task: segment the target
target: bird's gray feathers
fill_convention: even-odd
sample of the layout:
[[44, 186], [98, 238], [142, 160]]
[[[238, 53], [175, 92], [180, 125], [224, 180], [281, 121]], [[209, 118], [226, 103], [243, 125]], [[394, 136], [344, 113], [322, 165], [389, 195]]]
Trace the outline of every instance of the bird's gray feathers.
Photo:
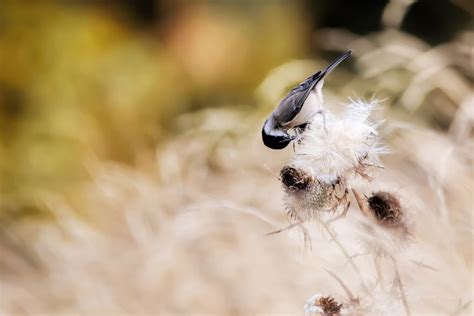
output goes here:
[[[267, 147], [274, 149], [283, 149], [292, 141], [296, 139], [296, 135], [289, 134], [288, 131], [292, 129], [296, 131], [304, 131], [306, 125], [310, 123], [319, 110], [322, 105], [323, 99], [321, 91], [324, 77], [329, 73], [340, 63], [351, 55], [352, 51], [348, 51], [332, 63], [322, 71], [318, 71], [291, 90], [267, 119], [262, 128], [262, 140]], [[315, 89], [316, 93], [312, 94]]]
[[334, 61], [322, 71], [319, 71], [309, 77], [290, 91], [286, 97], [281, 101], [279, 105], [272, 114], [276, 122], [278, 122], [279, 126], [285, 126], [293, 120], [301, 110], [305, 102], [309, 95], [314, 89], [318, 83], [322, 81], [326, 75], [330, 73], [336, 66], [351, 55], [352, 51], [348, 51]]
[[283, 99], [273, 113], [273, 115], [282, 126], [294, 119], [296, 115], [300, 112], [310, 92], [314, 89], [315, 85], [319, 82], [322, 77], [321, 75], [321, 71], [318, 72], [309, 77], [304, 81], [290, 91], [287, 96]]

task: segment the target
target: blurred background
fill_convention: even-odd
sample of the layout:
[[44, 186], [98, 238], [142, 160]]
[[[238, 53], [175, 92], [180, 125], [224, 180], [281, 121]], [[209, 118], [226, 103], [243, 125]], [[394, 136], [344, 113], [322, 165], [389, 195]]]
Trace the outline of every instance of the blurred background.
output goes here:
[[[157, 311], [172, 313], [208, 312], [236, 314], [254, 312], [300, 312], [304, 301], [321, 277], [309, 278], [301, 264], [300, 242], [285, 235], [271, 238], [262, 235], [285, 225], [286, 219], [280, 198], [281, 194], [276, 175], [291, 155], [291, 150], [277, 152], [266, 149], [260, 141], [261, 124], [288, 90], [345, 50], [354, 49], [353, 57], [326, 80], [326, 99], [335, 103], [350, 97], [383, 98], [387, 119], [395, 122], [384, 131], [395, 152], [407, 153], [393, 160], [393, 174], [422, 187], [445, 195], [427, 196], [423, 202], [441, 207], [440, 216], [446, 216], [446, 209], [472, 210], [472, 189], [473, 53], [473, 1], [461, 0], [282, 1], [219, 0], [61, 1], [4, 1], [0, 5], [0, 314], [85, 312], [142, 313]], [[432, 162], [438, 150], [443, 154], [448, 146], [459, 161], [458, 165], [447, 158], [447, 165], [460, 166], [458, 179], [447, 179]], [[409, 126], [432, 136], [404, 139], [400, 130]], [[466, 265], [472, 264], [472, 249], [461, 254]], [[424, 158], [413, 158], [412, 148], [418, 148]], [[463, 247], [470, 244], [472, 235], [461, 240]]]

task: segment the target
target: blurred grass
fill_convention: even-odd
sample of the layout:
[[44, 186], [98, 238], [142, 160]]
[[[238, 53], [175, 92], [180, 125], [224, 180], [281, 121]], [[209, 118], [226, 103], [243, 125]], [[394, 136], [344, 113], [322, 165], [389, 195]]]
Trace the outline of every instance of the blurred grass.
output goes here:
[[40, 189], [69, 189], [87, 176], [82, 161], [91, 155], [132, 164], [152, 153], [157, 142], [176, 133], [175, 118], [179, 113], [222, 104], [252, 104], [253, 90], [269, 69], [303, 51], [304, 25], [298, 17], [298, 8], [287, 4], [255, 6], [250, 15], [244, 9], [232, 6], [196, 4], [184, 6], [165, 19], [157, 30], [146, 33], [114, 7], [103, 5], [70, 4], [58, 2], [42, 2], [32, 3], [9, 1], [3, 3], [0, 13], [0, 118], [1, 125], [0, 148], [1, 191], [4, 198], [27, 202]]

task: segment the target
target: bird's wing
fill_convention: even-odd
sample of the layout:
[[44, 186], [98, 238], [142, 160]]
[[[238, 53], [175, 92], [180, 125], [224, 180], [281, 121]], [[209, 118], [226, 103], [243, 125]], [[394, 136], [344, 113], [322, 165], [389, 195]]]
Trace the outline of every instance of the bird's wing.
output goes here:
[[286, 97], [282, 100], [277, 108], [274, 112], [274, 115], [281, 124], [283, 126], [292, 121], [301, 110], [309, 94], [314, 88], [317, 83], [321, 78], [321, 71], [319, 71], [308, 78], [290, 91]]
[[328, 65], [323, 71], [319, 71], [308, 78], [290, 91], [288, 95], [282, 100], [277, 108], [273, 113], [274, 116], [279, 123], [284, 126], [291, 122], [301, 110], [309, 94], [315, 87], [318, 82], [319, 82], [338, 65], [352, 54], [352, 50], [349, 50]]

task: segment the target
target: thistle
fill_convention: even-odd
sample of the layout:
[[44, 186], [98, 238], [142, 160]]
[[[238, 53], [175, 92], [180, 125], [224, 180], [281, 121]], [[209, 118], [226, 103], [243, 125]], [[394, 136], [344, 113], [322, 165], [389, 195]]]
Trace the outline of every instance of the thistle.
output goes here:
[[280, 178], [286, 193], [285, 200], [286, 209], [290, 218], [297, 221], [304, 221], [311, 220], [315, 215], [323, 213], [334, 213], [343, 202], [347, 202], [346, 196], [348, 192], [342, 182], [338, 180], [329, 183], [318, 180], [309, 173], [301, 169], [297, 169], [286, 165], [281, 171]]
[[[313, 118], [304, 132], [300, 135], [294, 158], [291, 164], [282, 168], [279, 176], [285, 192], [285, 204], [289, 217], [296, 222], [288, 227], [291, 227], [315, 218], [339, 248], [361, 280], [361, 286], [367, 295], [371, 292], [365, 283], [362, 275], [350, 252], [338, 238], [337, 234], [329, 223], [345, 215], [349, 208], [349, 189], [351, 189], [362, 212], [365, 216], [360, 229], [361, 238], [368, 253], [374, 254], [378, 279], [383, 281], [380, 263], [381, 256], [392, 258], [396, 280], [407, 316], [409, 310], [394, 255], [409, 235], [405, 220], [405, 214], [398, 198], [391, 193], [379, 191], [367, 198], [360, 195], [353, 187], [357, 178], [372, 182], [374, 168], [381, 167], [379, 155], [388, 152], [379, 140], [378, 128], [381, 122], [370, 121], [369, 116], [379, 103], [375, 100], [367, 103], [351, 100], [340, 118], [323, 109]], [[342, 306], [332, 298], [317, 294], [310, 298], [305, 305], [306, 315], [341, 315]], [[338, 214], [328, 221], [321, 220], [321, 216]]]
[[308, 299], [304, 307], [305, 313], [306, 316], [335, 316], [340, 315], [343, 310], [343, 305], [339, 303], [333, 298], [330, 296], [323, 296], [320, 294], [315, 294]]
[[289, 217], [301, 222], [313, 219], [316, 214], [337, 214], [339, 210], [343, 209], [338, 215], [346, 214], [349, 205], [348, 192], [351, 179], [358, 175], [366, 179], [370, 178], [368, 171], [373, 166], [380, 166], [378, 155], [387, 151], [379, 143], [377, 128], [379, 124], [369, 120], [370, 113], [376, 108], [378, 101], [374, 100], [369, 103], [351, 100], [341, 118], [337, 117], [325, 110], [314, 117], [306, 131], [302, 134], [291, 166], [285, 166], [280, 173], [280, 178], [285, 190], [285, 203]]
[[372, 166], [381, 166], [379, 155], [387, 152], [386, 148], [380, 145], [377, 129], [380, 123], [369, 120], [370, 113], [378, 106], [378, 101], [374, 100], [368, 103], [351, 100], [340, 118], [327, 111], [323, 111], [313, 119], [307, 131], [303, 134], [293, 162], [295, 168], [304, 169], [318, 180], [330, 183], [357, 174], [365, 176], [365, 171]]
[[391, 193], [387, 192], [380, 191], [375, 193], [367, 199], [369, 210], [373, 213], [371, 213], [378, 223], [382, 225], [390, 228], [404, 226], [403, 211], [398, 198]]

